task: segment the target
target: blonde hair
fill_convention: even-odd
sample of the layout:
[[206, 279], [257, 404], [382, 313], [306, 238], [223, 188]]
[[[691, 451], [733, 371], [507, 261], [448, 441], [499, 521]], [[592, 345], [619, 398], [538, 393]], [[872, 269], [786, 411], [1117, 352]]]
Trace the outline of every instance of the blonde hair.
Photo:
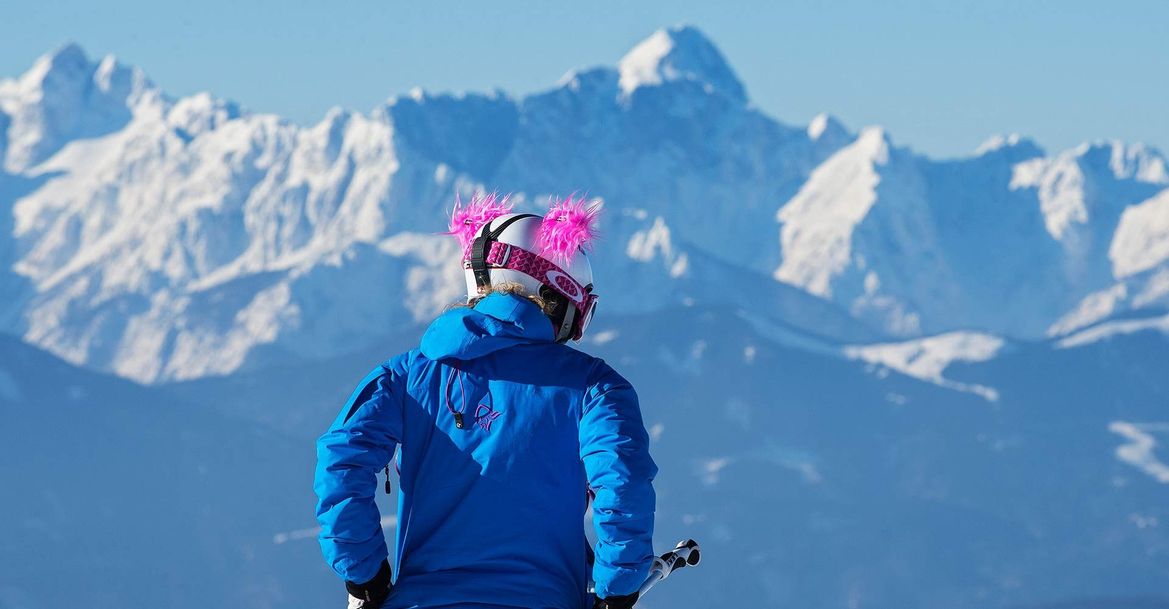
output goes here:
[[521, 284], [517, 282], [504, 282], [490, 285], [485, 292], [478, 296], [470, 299], [464, 303], [455, 303], [448, 307], [448, 310], [466, 307], [473, 308], [476, 304], [488, 295], [496, 293], [509, 294], [528, 299], [535, 304], [547, 315], [551, 316], [554, 310], [554, 306], [543, 298], [538, 295], [529, 293], [527, 289]]

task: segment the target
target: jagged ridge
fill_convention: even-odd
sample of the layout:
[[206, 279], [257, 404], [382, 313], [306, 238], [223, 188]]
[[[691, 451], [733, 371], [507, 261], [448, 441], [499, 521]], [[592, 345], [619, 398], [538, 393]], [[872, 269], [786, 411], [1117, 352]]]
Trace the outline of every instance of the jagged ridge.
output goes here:
[[435, 95], [418, 92], [392, 99], [368, 115], [334, 109], [319, 125], [303, 128], [204, 94], [175, 101], [110, 56], [95, 63], [72, 45], [38, 61], [22, 78], [0, 83], [0, 117], [8, 176], [0, 185], [0, 207], [13, 211], [0, 248], [4, 290], [16, 295], [0, 313], [3, 328], [76, 362], [145, 381], [226, 373], [273, 357], [327, 355], [358, 347], [402, 325], [422, 321], [458, 295], [453, 249], [435, 234], [455, 193], [485, 188], [515, 191], [522, 206], [539, 207], [551, 193], [585, 192], [604, 199], [608, 211], [598, 269], [607, 310], [652, 310], [677, 301], [754, 303], [763, 313], [837, 340], [857, 342], [887, 334], [913, 336], [969, 328], [1026, 338], [1074, 329], [1131, 308], [1165, 305], [1169, 292], [1163, 248], [1132, 245], [1161, 242], [1169, 225], [1125, 218], [1161, 217], [1154, 200], [1169, 184], [1163, 157], [1152, 149], [1113, 142], [1092, 144], [1051, 156], [1019, 136], [999, 137], [965, 160], [933, 161], [896, 145], [879, 127], [853, 134], [832, 117], [818, 117], [805, 129], [784, 125], [750, 107], [742, 84], [713, 44], [692, 27], [659, 30], [613, 67], [571, 72], [553, 89], [517, 100], [504, 93]]

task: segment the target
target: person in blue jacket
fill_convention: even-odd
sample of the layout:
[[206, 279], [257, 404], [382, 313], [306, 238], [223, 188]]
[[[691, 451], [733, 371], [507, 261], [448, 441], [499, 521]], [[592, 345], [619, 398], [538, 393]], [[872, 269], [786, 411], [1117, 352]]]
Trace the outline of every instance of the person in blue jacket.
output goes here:
[[[475, 197], [465, 209], [456, 203], [451, 230], [463, 246], [469, 306], [453, 308], [436, 319], [425, 332], [418, 348], [388, 360], [364, 377], [328, 431], [318, 440], [315, 485], [321, 545], [326, 560], [347, 585], [351, 608], [490, 608], [629, 609], [651, 568], [655, 499], [652, 483], [656, 472], [634, 387], [606, 363], [564, 344], [582, 337], [597, 303], [587, 254], [598, 208], [570, 198], [554, 205], [546, 215], [512, 214], [506, 200], [491, 195]], [[375, 498], [378, 474], [395, 456], [400, 474], [395, 557], [391, 568]], [[590, 497], [597, 542], [590, 549], [583, 526]], [[588, 593], [590, 575], [596, 592]]]

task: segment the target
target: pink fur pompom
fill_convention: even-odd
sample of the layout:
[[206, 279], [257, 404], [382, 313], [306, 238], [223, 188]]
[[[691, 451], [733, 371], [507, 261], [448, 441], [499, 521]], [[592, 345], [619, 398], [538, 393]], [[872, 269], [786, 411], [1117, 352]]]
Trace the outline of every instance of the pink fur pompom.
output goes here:
[[565, 199], [554, 203], [545, 216], [541, 224], [538, 245], [543, 256], [558, 264], [562, 264], [570, 260], [578, 249], [590, 250], [592, 241], [596, 238], [596, 223], [600, 210], [600, 205], [596, 202], [587, 205], [585, 197], [576, 198], [570, 196]]
[[455, 205], [452, 211], [448, 234], [455, 236], [465, 253], [474, 240], [478, 232], [484, 225], [501, 216], [510, 213], [513, 205], [509, 202], [509, 195], [499, 196], [495, 193], [474, 195], [465, 208], [457, 195]]

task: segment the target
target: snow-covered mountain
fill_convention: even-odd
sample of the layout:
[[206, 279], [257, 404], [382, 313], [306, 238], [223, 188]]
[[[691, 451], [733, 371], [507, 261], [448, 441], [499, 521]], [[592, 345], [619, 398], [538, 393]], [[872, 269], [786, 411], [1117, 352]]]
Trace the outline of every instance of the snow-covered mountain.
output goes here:
[[455, 193], [484, 189], [515, 191], [524, 206], [539, 207], [551, 193], [585, 192], [604, 200], [609, 213], [598, 263], [605, 311], [648, 311], [684, 299], [710, 303], [752, 300], [764, 314], [816, 334], [856, 341], [974, 328], [1024, 338], [1067, 331], [1118, 313], [1169, 303], [1169, 221], [1164, 221], [1169, 173], [1156, 150], [1114, 142], [1090, 144], [1052, 156], [1018, 136], [994, 139], [971, 158], [935, 162], [898, 146], [878, 127], [852, 134], [832, 117], [820, 116], [804, 129], [785, 125], [752, 108], [743, 85], [713, 44], [691, 27], [661, 30], [637, 46], [615, 66], [572, 71], [549, 91], [517, 99], [504, 93], [433, 95], [415, 90], [364, 115], [336, 108], [316, 126], [302, 127], [204, 94], [173, 100], [141, 73], [108, 57], [95, 62], [73, 45], [42, 58], [23, 76], [0, 83], [0, 150], [7, 175], [0, 177], [0, 265], [6, 301], [0, 315], [3, 329], [79, 364], [147, 382], [223, 374], [273, 358], [339, 354], [428, 317], [458, 296], [451, 243], [439, 235]]
[[[791, 191], [832, 148], [799, 130], [783, 127], [747, 107], [740, 88], [724, 91], [713, 86], [737, 82], [714, 48], [694, 30], [657, 34], [658, 40], [687, 46], [636, 51], [617, 70], [599, 69], [571, 75], [555, 90], [519, 101], [500, 94], [431, 97], [418, 92], [392, 100], [368, 117], [336, 109], [319, 126], [303, 129], [268, 115], [253, 115], [206, 95], [172, 101], [139, 75], [109, 58], [92, 64], [73, 46], [43, 59], [25, 75], [0, 87], [0, 107], [12, 118], [7, 166], [13, 173], [4, 192], [15, 218], [9, 263], [16, 271], [8, 330], [80, 364], [147, 381], [231, 372], [260, 351], [326, 355], [353, 348], [403, 324], [424, 319], [457, 297], [450, 241], [437, 235], [456, 192], [485, 187], [519, 191], [526, 205], [542, 205], [546, 193], [586, 190], [609, 201], [608, 252], [601, 256], [602, 273], [612, 278], [602, 295], [610, 310], [648, 310], [687, 297], [707, 301], [737, 291], [817, 332], [856, 336], [871, 333], [834, 307], [762, 277], [778, 259], [770, 231], [751, 230], [770, 223], [777, 192]], [[121, 97], [124, 113], [108, 113], [109, 95], [97, 95], [110, 70], [137, 84]], [[64, 105], [89, 117], [86, 128], [50, 129], [47, 108]], [[707, 208], [719, 216], [713, 231], [697, 231], [674, 224]], [[744, 237], [727, 241], [727, 230]]]

